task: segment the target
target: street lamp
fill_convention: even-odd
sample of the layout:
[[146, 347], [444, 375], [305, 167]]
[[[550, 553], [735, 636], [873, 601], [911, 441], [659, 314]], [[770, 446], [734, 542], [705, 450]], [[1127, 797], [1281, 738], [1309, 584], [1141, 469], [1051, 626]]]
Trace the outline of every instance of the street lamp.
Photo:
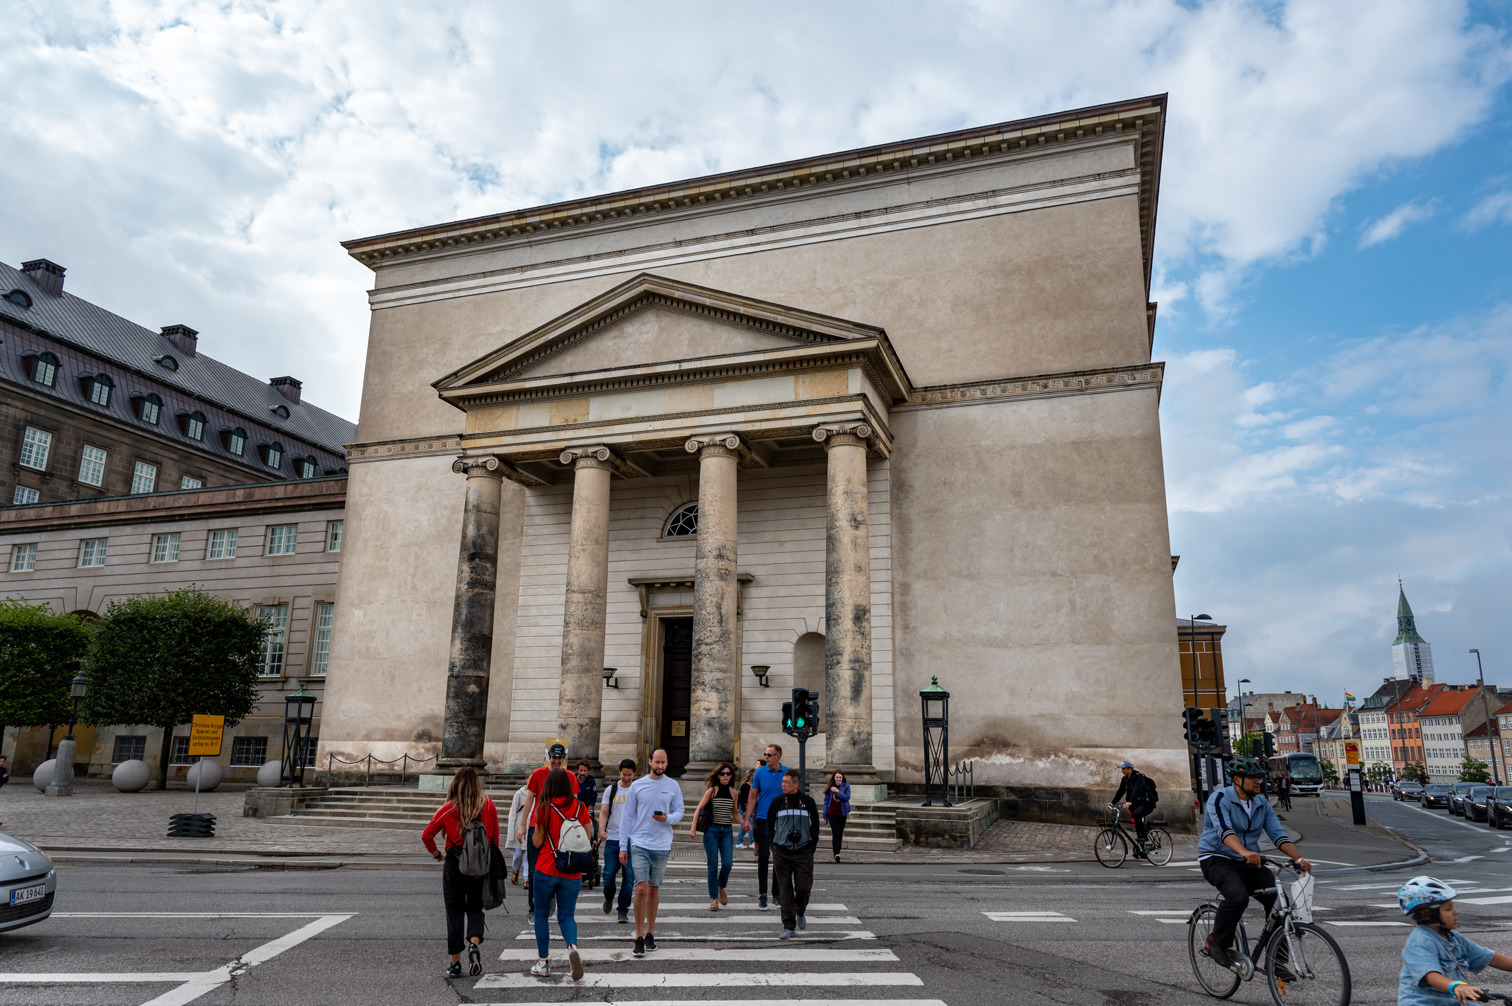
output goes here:
[[79, 703], [87, 694], [88, 680], [81, 670], [72, 681], [70, 687], [72, 702], [68, 723], [68, 735], [59, 743], [54, 763], [53, 779], [44, 791], [44, 795], [50, 797], [73, 796], [72, 782], [76, 747], [73, 734], [78, 717]]
[[761, 687], [769, 687], [768, 676], [770, 665], [751, 665], [752, 672], [756, 676]]
[[604, 667], [603, 672], [604, 686], [617, 689], [618, 685], [616, 680], [617, 668], [613, 667]]
[[78, 718], [79, 703], [86, 696], [88, 688], [88, 678], [81, 670], [72, 681], [70, 687], [70, 693], [72, 700], [72, 706], [69, 723], [69, 730], [66, 740], [73, 740], [73, 730]]
[[1497, 745], [1495, 725], [1489, 709], [1489, 700], [1485, 692], [1483, 669], [1480, 652], [1477, 648], [1472, 648], [1468, 651], [1476, 656], [1478, 669], [1478, 682], [1486, 718], [1488, 742], [1490, 746], [1492, 762], [1491, 766], [1493, 784], [1499, 784], [1500, 774], [1497, 758]]
[[1239, 688], [1240, 712], [1239, 722], [1240, 734], [1242, 738], [1247, 738], [1247, 728], [1245, 720], [1245, 711], [1247, 707], [1247, 703], [1243, 686], [1251, 683], [1250, 679], [1239, 679], [1237, 683]]
[[303, 786], [303, 777], [316, 697], [303, 688], [303, 686], [285, 696], [283, 765], [280, 785]]
[[937, 677], [932, 676], [930, 685], [920, 691], [922, 710], [925, 793], [924, 806], [932, 806], [933, 788], [937, 782], [943, 807], [952, 806], [948, 800], [948, 710], [949, 692], [939, 686]]

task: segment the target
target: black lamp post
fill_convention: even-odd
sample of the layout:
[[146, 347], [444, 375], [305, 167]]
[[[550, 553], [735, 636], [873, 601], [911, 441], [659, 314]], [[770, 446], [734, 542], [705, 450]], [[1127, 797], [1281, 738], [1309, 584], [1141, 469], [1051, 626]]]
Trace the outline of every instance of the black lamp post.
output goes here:
[[302, 786], [306, 756], [313, 720], [313, 713], [316, 697], [301, 687], [285, 696], [283, 764], [281, 785]]
[[930, 685], [920, 691], [922, 710], [925, 793], [924, 806], [931, 806], [936, 785], [943, 805], [947, 807], [952, 806], [948, 800], [948, 710], [949, 692], [939, 686], [937, 677], [932, 676]]
[[70, 687], [70, 693], [72, 700], [72, 705], [69, 722], [69, 729], [66, 739], [73, 740], [74, 727], [78, 719], [79, 704], [86, 695], [88, 687], [88, 679], [81, 670], [72, 681]]
[[1484, 714], [1486, 718], [1488, 743], [1491, 751], [1491, 774], [1493, 784], [1498, 784], [1501, 778], [1501, 774], [1497, 756], [1498, 738], [1497, 721], [1491, 714], [1488, 697], [1485, 691], [1483, 668], [1479, 648], [1473, 648], [1468, 651], [1477, 657], [1478, 675], [1478, 686], [1483, 702]]

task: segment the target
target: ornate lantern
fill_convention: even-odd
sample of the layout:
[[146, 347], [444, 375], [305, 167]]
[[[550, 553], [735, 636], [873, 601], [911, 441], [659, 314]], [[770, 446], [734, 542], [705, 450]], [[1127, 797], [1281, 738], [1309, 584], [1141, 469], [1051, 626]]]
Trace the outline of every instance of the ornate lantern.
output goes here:
[[950, 693], [939, 686], [937, 677], [932, 676], [930, 685], [920, 691], [922, 710], [925, 793], [924, 806], [932, 806], [936, 787], [943, 806], [950, 807], [947, 794], [949, 764], [948, 759], [948, 705]]
[[283, 749], [283, 764], [280, 785], [302, 786], [305, 764], [308, 760], [308, 750], [316, 697], [303, 688], [303, 686], [285, 696], [285, 707]]

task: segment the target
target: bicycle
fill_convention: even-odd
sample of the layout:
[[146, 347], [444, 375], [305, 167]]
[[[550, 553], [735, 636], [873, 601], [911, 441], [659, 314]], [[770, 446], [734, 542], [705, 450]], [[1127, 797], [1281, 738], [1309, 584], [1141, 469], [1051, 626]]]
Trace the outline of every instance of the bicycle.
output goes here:
[[1203, 949], [1215, 923], [1218, 901], [1208, 901], [1197, 907], [1189, 918], [1189, 954], [1196, 978], [1208, 995], [1221, 1000], [1232, 996], [1241, 982], [1251, 980], [1262, 966], [1275, 1006], [1291, 1006], [1297, 1002], [1348, 1006], [1352, 989], [1349, 967], [1339, 945], [1331, 935], [1312, 922], [1312, 879], [1292, 864], [1262, 857], [1263, 864], [1298, 876], [1292, 884], [1280, 884], [1257, 893], [1276, 893], [1276, 899], [1265, 925], [1272, 931], [1264, 947], [1256, 947], [1260, 962], [1253, 959], [1246, 929], [1241, 919], [1237, 932], [1238, 947], [1231, 953], [1235, 963], [1229, 968], [1210, 958]]
[[1131, 835], [1122, 822], [1122, 812], [1116, 808], [1110, 808], [1113, 812], [1111, 822], [1101, 830], [1094, 840], [1094, 853], [1098, 862], [1106, 868], [1116, 868], [1122, 865], [1132, 849], [1143, 853], [1146, 860], [1153, 866], [1163, 866], [1171, 861], [1173, 847], [1171, 836], [1165, 828], [1155, 826], [1165, 821], [1152, 819], [1147, 821], [1146, 838], [1141, 843], [1136, 835]]

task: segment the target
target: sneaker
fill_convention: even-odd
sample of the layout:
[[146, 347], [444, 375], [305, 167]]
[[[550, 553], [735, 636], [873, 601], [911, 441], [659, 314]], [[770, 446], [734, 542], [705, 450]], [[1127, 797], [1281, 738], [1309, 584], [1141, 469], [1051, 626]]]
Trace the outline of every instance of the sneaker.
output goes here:
[[569, 950], [569, 958], [571, 969], [572, 981], [581, 981], [584, 975], [584, 971], [579, 951], [574, 945]]
[[620, 924], [627, 924], [629, 920], [628, 914], [623, 912], [618, 914], [617, 921]]
[[645, 950], [649, 952], [654, 952], [657, 948], [653, 932], [648, 931], [645, 936], [644, 941]]
[[481, 961], [480, 948], [478, 944], [470, 944], [467, 951], [468, 963], [468, 974], [471, 976], [477, 976], [482, 974], [483, 966]]
[[759, 898], [758, 910], [767, 910], [768, 906], [767, 896], [763, 894]]
[[634, 943], [632, 954], [633, 957], [644, 957], [645, 953], [645, 942], [644, 938], [637, 938]]
[[794, 930], [790, 929], [783, 929], [780, 933], [778, 938], [782, 940], [787, 940], [793, 938], [795, 934]]
[[805, 915], [800, 914], [796, 916], [797, 928], [800, 930], [806, 930], [806, 926], [807, 924]]
[[450, 962], [444, 973], [444, 977], [448, 979], [458, 979], [462, 977], [462, 967], [460, 961]]
[[718, 900], [721, 905], [728, 905], [728, 898], [725, 889], [721, 887], [719, 890], [719, 895]]
[[1216, 943], [1211, 936], [1206, 939], [1202, 952], [1216, 963], [1223, 967], [1233, 967], [1234, 963], [1228, 951]]
[[841, 862], [841, 858], [838, 853], [834, 855], [834, 861], [837, 863]]
[[548, 960], [538, 960], [530, 970], [530, 974], [537, 977], [550, 977], [551, 973]]
[[613, 896], [612, 892], [606, 892], [603, 900], [602, 911], [605, 915], [611, 912], [613, 905]]

